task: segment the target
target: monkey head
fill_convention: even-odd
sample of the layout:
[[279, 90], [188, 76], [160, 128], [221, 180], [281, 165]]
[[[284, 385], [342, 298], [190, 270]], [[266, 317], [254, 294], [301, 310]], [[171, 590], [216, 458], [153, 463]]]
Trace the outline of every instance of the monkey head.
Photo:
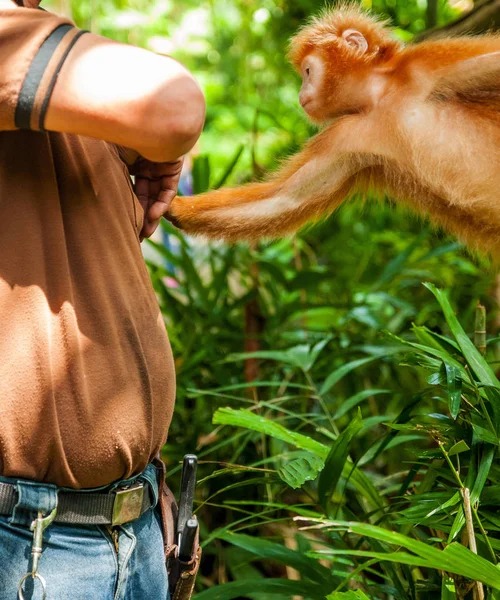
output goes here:
[[390, 38], [384, 24], [375, 18], [364, 13], [356, 6], [350, 5], [327, 11], [315, 18], [292, 39], [289, 54], [290, 61], [301, 76], [303, 81], [299, 97], [300, 104], [313, 122], [320, 124], [326, 124], [336, 117], [346, 114], [358, 112], [370, 103], [371, 93], [365, 77], [373, 74], [376, 67], [383, 67], [400, 48], [399, 42]]

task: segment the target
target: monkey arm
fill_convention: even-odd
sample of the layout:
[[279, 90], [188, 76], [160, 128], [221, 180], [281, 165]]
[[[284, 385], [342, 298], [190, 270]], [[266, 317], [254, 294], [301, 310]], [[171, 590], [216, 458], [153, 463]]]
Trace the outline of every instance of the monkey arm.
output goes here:
[[477, 104], [485, 104], [497, 111], [500, 107], [500, 52], [493, 52], [464, 60], [443, 69], [442, 77], [438, 78], [429, 99], [441, 101], [457, 100], [463, 103], [468, 101]]
[[353, 190], [356, 173], [366, 165], [366, 161], [360, 160], [346, 143], [342, 143], [344, 127], [340, 122], [331, 126], [312, 139], [299, 154], [291, 158], [278, 173], [265, 182], [250, 184], [236, 188], [212, 191], [193, 197], [176, 197], [171, 206], [168, 217], [177, 225], [188, 233], [205, 235], [212, 238], [229, 240], [271, 238], [294, 232], [307, 223], [333, 211]]

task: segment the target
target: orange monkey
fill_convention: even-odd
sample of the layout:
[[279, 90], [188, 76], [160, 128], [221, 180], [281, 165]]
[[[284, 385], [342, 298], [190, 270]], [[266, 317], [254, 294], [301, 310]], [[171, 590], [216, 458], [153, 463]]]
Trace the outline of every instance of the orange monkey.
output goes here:
[[323, 13], [300, 31], [291, 42], [290, 60], [303, 79], [299, 101], [311, 120], [324, 128], [304, 148], [265, 182], [210, 192], [193, 197], [177, 197], [171, 205], [170, 218], [187, 232], [227, 240], [250, 239], [279, 236], [296, 230], [306, 223], [331, 212], [354, 193], [370, 189], [387, 194], [423, 213], [470, 245], [500, 257], [500, 36], [464, 37], [405, 46], [393, 39], [384, 24], [353, 6], [345, 5], [339, 9]]

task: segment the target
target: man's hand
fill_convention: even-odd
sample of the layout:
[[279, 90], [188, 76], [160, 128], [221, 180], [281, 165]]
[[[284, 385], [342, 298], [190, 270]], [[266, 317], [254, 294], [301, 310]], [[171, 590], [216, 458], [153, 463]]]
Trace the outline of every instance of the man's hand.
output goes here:
[[161, 218], [168, 210], [172, 201], [176, 195], [184, 158], [180, 158], [173, 162], [155, 163], [141, 157], [129, 168], [130, 174], [135, 176], [135, 192], [144, 210], [144, 223], [140, 236], [141, 240], [152, 235], [158, 226]]

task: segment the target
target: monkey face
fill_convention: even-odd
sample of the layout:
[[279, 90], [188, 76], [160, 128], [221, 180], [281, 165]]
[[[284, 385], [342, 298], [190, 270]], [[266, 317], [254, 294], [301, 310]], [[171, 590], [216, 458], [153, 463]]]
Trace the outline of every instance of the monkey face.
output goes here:
[[299, 102], [310, 119], [317, 124], [323, 124], [329, 122], [336, 114], [350, 108], [349, 106], [344, 106], [345, 102], [343, 98], [344, 94], [338, 83], [348, 77], [350, 69], [355, 62], [362, 59], [368, 49], [367, 39], [359, 31], [352, 29], [347, 29], [339, 36], [335, 36], [332, 44], [326, 44], [319, 50], [314, 50], [305, 56], [301, 62], [299, 70], [302, 77], [302, 85], [299, 95]]
[[302, 86], [299, 95], [299, 101], [302, 107], [309, 117], [314, 121], [322, 122], [321, 115], [324, 104], [323, 92], [324, 84], [325, 66], [323, 58], [315, 53], [307, 55], [301, 64]]

